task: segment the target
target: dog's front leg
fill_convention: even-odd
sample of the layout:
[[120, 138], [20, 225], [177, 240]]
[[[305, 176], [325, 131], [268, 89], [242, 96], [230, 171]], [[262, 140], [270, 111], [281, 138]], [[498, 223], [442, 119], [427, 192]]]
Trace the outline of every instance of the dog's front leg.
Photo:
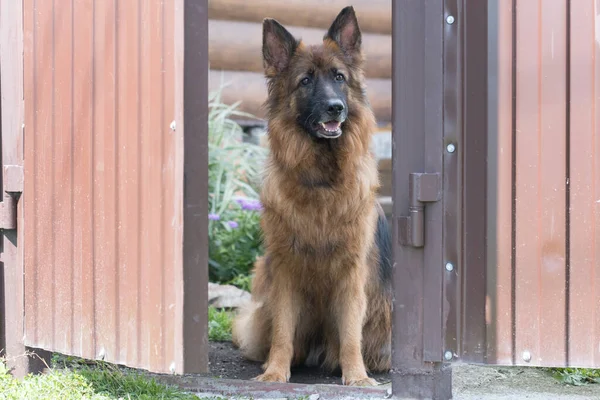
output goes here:
[[270, 351], [268, 359], [264, 366], [265, 372], [261, 375], [255, 378], [255, 380], [269, 382], [287, 382], [290, 377], [290, 367], [293, 355], [293, 340], [296, 329], [299, 312], [299, 308], [298, 301], [295, 301], [294, 290], [291, 286], [289, 280], [280, 280], [274, 279], [273, 288], [276, 288], [273, 293], [274, 297], [270, 305], [272, 308], [272, 334]]
[[365, 281], [360, 270], [353, 270], [346, 278], [344, 284], [339, 286], [339, 289], [336, 294], [335, 305], [335, 313], [340, 343], [340, 364], [342, 371], [342, 382], [345, 385], [356, 386], [370, 386], [377, 385], [376, 381], [368, 377], [364, 363], [361, 348], [363, 326], [366, 313], [367, 299], [365, 291]]

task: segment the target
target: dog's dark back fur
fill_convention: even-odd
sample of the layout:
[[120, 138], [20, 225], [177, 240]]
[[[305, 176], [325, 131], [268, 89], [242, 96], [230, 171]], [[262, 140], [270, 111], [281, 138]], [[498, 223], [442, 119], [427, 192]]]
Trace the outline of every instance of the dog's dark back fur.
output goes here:
[[325, 36], [322, 44], [309, 46], [296, 39], [275, 20], [265, 20], [263, 27], [263, 55], [268, 86], [268, 134], [271, 153], [266, 167], [261, 197], [263, 208], [261, 223], [264, 234], [266, 257], [256, 261], [252, 292], [253, 303], [240, 313], [234, 324], [234, 342], [248, 358], [266, 361], [265, 373], [258, 378], [267, 381], [283, 381], [289, 378], [289, 363], [322, 363], [331, 369], [341, 365], [345, 384], [372, 384], [365, 371], [365, 365], [373, 371], [390, 369], [391, 321], [391, 248], [387, 221], [376, 201], [379, 180], [375, 161], [369, 150], [371, 135], [376, 128], [375, 119], [367, 99], [364, 81], [360, 29], [353, 9], [347, 6], [338, 16]]

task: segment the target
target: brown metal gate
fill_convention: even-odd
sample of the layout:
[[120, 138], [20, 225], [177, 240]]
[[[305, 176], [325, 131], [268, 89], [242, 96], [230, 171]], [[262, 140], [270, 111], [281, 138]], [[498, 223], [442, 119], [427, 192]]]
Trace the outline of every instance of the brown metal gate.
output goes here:
[[[441, 398], [450, 397], [447, 363], [460, 361], [507, 365], [600, 367], [600, 154], [599, 109], [596, 104], [600, 89], [600, 55], [597, 30], [600, 8], [598, 1], [456, 0], [414, 2], [409, 0], [394, 2], [394, 171], [395, 271], [394, 394]], [[424, 206], [424, 247], [416, 246], [404, 216], [418, 212]], [[428, 186], [421, 175], [409, 176], [414, 173], [439, 174], [442, 195], [438, 202], [434, 184]]]
[[488, 273], [496, 279], [489, 281], [490, 330], [495, 334], [487, 341], [493, 362], [532, 365], [600, 366], [600, 211], [600, 128], [596, 103], [600, 90], [600, 72], [598, 39], [599, 3], [593, 0], [531, 2], [530, 1], [497, 2], [498, 34], [496, 103], [490, 105], [491, 122], [488, 137], [498, 139], [488, 150], [496, 162], [488, 177], [488, 230], [495, 230], [488, 242]]
[[[2, 0], [3, 22], [11, 20], [12, 37], [3, 30], [3, 44], [20, 39], [13, 49], [22, 49], [22, 71], [17, 50], [11, 54], [18, 70], [7, 70], [3, 51], [2, 90], [15, 103], [3, 106], [2, 148], [8, 150], [2, 164], [22, 165], [19, 144], [24, 130], [24, 168], [23, 209], [18, 245], [24, 255], [24, 282], [19, 280], [20, 260], [15, 256], [5, 268], [9, 273], [6, 310], [19, 319], [24, 315], [24, 323], [11, 322], [6, 341], [18, 344], [24, 335], [24, 345], [92, 359], [99, 359], [158, 372], [205, 372], [208, 362], [206, 312], [207, 251], [206, 247], [207, 185], [207, 1], [160, 1], [75, 0], [64, 2], [27, 0], [10, 2]], [[24, 311], [19, 303], [24, 288]], [[19, 173], [16, 167], [4, 173]]]

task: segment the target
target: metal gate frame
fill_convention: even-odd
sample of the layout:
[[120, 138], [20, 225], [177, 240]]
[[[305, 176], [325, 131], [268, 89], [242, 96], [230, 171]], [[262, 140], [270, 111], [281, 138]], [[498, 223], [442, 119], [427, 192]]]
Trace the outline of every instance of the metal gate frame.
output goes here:
[[[597, 323], [598, 307], [594, 308], [595, 323], [576, 304], [585, 304], [587, 296], [596, 296], [597, 281], [587, 282], [598, 268], [598, 240], [590, 239], [589, 216], [598, 219], [598, 187], [598, 155], [597, 110], [589, 106], [600, 87], [597, 83], [599, 48], [594, 36], [594, 4], [557, 1], [545, 5], [550, 9], [543, 13], [536, 2], [509, 0], [452, 0], [413, 2], [407, 0], [394, 2], [394, 231], [395, 237], [394, 369], [394, 395], [441, 398], [450, 396], [445, 365], [461, 362], [495, 365], [564, 366], [593, 367], [598, 358], [597, 333], [589, 331]], [[548, 249], [543, 249], [551, 236], [543, 233], [536, 239], [535, 232], [551, 226], [550, 216], [529, 216], [528, 208], [530, 202], [541, 202], [531, 207], [556, 216], [558, 233]], [[424, 247], [415, 246], [415, 229], [407, 229], [407, 215], [424, 214]], [[430, 175], [442, 174], [442, 201], [416, 181]], [[527, 190], [535, 181], [531, 174], [543, 174], [542, 189]], [[519, 31], [538, 36], [525, 45]], [[533, 117], [537, 122], [519, 121], [519, 114]], [[519, 134], [519, 124], [537, 132]], [[539, 158], [529, 170], [527, 157]], [[528, 221], [538, 224], [537, 231], [527, 228]], [[519, 94], [534, 92], [533, 97], [521, 98]], [[540, 19], [531, 23], [526, 19], [533, 15]], [[542, 131], [552, 137], [542, 141]], [[527, 260], [537, 264], [529, 270]], [[547, 263], [557, 264], [551, 271]], [[588, 89], [594, 79], [596, 86]]]
[[8, 356], [7, 361], [8, 366], [14, 369], [15, 376], [23, 376], [32, 371], [39, 371], [45, 366], [44, 361], [48, 354], [42, 351], [37, 351], [37, 356], [31, 356], [31, 350], [23, 344], [23, 327], [24, 323], [23, 300], [24, 296], [23, 255], [21, 243], [23, 236], [23, 206], [20, 198], [23, 188], [23, 131], [22, 127], [24, 114], [23, 101], [23, 45], [22, 0], [0, 0], [0, 88], [1, 98], [0, 102], [1, 122], [0, 132], [2, 155], [2, 176], [0, 192], [4, 195], [0, 204], [0, 229], [2, 229], [1, 253], [0, 288], [0, 349]]
[[[451, 398], [451, 370], [442, 364], [442, 289], [443, 235], [441, 223], [451, 204], [443, 203], [431, 193], [424, 193], [415, 183], [418, 174], [427, 173], [437, 178], [435, 185], [447, 187], [453, 177], [449, 173], [452, 167], [456, 168], [456, 153], [444, 155], [444, 145], [461, 146], [457, 142], [456, 131], [451, 129], [455, 110], [449, 108], [458, 104], [452, 99], [458, 89], [456, 81], [444, 80], [444, 52], [450, 38], [457, 39], [455, 25], [444, 24], [444, 16], [452, 6], [452, 1], [404, 1], [393, 2], [393, 185], [393, 233], [394, 253], [393, 364], [392, 378], [394, 396], [420, 398]], [[424, 213], [424, 235], [422, 243], [406, 240], [408, 235], [402, 216], [415, 212]], [[415, 192], [424, 210], [416, 210], [414, 202], [405, 194]], [[444, 125], [442, 117], [447, 117]]]

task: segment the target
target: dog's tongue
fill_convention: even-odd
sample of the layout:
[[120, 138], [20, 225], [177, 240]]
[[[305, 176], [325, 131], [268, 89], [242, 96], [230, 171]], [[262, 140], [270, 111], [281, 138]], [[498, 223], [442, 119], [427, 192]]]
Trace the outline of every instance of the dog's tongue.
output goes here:
[[340, 122], [336, 121], [330, 121], [322, 124], [326, 131], [335, 132], [339, 128], [340, 124]]

